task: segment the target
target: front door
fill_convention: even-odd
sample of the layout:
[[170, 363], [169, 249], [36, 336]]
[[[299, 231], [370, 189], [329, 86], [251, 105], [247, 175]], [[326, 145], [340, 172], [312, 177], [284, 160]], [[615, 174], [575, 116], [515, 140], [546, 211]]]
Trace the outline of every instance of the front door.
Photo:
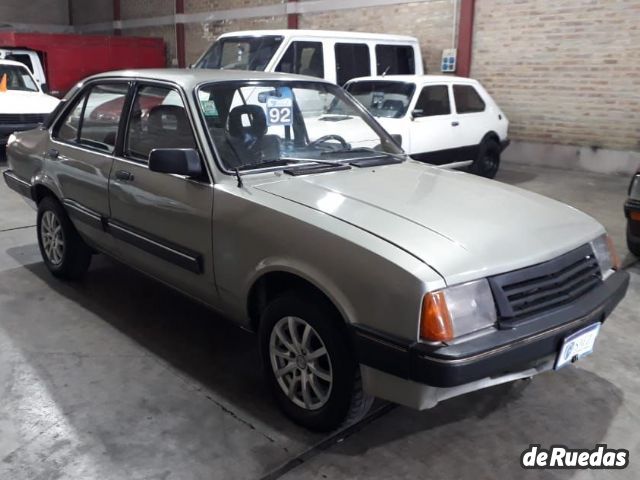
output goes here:
[[176, 87], [141, 82], [136, 87], [120, 154], [116, 156], [110, 177], [109, 195], [111, 214], [109, 230], [115, 239], [115, 254], [130, 264], [183, 291], [208, 303], [215, 303], [212, 249], [212, 230], [213, 187], [210, 178], [193, 178], [150, 171], [147, 166], [150, 150], [157, 148], [191, 148], [199, 150], [184, 97]]
[[49, 160], [50, 174], [56, 178], [63, 196], [62, 200], [76, 228], [95, 246], [108, 249], [110, 245], [110, 237], [104, 233], [103, 220], [109, 217], [108, 181], [113, 162], [113, 158], [120, 121], [129, 89], [129, 83], [125, 81], [106, 81], [89, 84], [84, 91], [67, 110], [55, 126], [45, 154]]

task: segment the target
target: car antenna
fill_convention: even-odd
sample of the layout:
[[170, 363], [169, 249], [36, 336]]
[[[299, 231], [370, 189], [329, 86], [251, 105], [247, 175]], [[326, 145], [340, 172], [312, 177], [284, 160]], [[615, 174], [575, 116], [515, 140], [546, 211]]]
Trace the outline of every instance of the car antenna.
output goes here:
[[383, 77], [386, 76], [386, 75], [390, 69], [390, 64], [384, 71], [381, 76]]
[[237, 184], [238, 188], [242, 188], [243, 186], [243, 182], [238, 168], [236, 167], [234, 170], [237, 180]]

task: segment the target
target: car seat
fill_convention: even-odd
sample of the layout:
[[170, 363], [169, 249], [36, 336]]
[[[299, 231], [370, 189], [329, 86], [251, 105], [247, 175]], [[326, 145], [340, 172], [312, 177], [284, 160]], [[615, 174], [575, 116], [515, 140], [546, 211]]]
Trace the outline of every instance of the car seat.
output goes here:
[[280, 156], [279, 136], [275, 135], [267, 135], [268, 127], [264, 110], [259, 105], [241, 105], [232, 109], [227, 120], [226, 142], [230, 147], [231, 152], [224, 148], [223, 156], [226, 164], [233, 168], [237, 168], [247, 164], [263, 161], [277, 160]]

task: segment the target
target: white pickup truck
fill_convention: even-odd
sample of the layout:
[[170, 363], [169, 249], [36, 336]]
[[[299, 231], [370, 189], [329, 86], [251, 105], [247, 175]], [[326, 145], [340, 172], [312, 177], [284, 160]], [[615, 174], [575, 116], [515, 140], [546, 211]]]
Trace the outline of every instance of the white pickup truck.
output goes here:
[[39, 84], [25, 65], [17, 61], [5, 60], [0, 60], [0, 150], [3, 150], [10, 135], [15, 132], [33, 129], [45, 121], [49, 114], [55, 109], [59, 102], [57, 98], [48, 95], [43, 92]]

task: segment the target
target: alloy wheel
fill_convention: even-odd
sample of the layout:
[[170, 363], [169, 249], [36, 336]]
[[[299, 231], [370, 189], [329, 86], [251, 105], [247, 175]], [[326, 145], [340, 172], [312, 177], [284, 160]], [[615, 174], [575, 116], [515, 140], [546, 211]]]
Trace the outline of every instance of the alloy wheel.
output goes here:
[[48, 260], [52, 264], [56, 266], [60, 265], [62, 262], [64, 257], [65, 241], [61, 223], [53, 211], [47, 210], [42, 215], [40, 231], [43, 247]]

